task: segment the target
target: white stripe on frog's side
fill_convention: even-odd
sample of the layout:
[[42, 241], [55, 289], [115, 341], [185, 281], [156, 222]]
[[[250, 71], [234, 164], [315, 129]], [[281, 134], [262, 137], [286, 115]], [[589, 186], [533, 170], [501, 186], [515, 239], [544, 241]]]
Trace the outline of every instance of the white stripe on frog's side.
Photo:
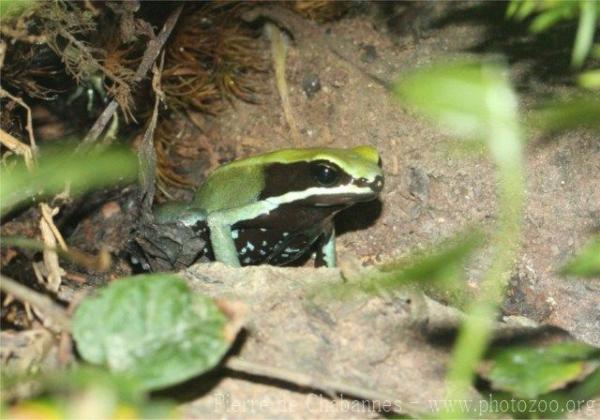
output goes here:
[[246, 205], [240, 208], [234, 208], [225, 210], [221, 210], [209, 214], [209, 218], [215, 220], [219, 220], [218, 224], [232, 225], [243, 220], [250, 220], [269, 213], [284, 204], [292, 203], [312, 196], [327, 195], [333, 196], [337, 194], [354, 194], [358, 195], [367, 194], [373, 194], [373, 191], [368, 187], [361, 187], [354, 185], [345, 185], [331, 188], [317, 187], [312, 187], [302, 191], [294, 191], [286, 193], [280, 196], [272, 197]]
[[[267, 214], [282, 205], [301, 200], [312, 196], [325, 195], [348, 194], [371, 194], [374, 192], [368, 187], [361, 187], [354, 185], [344, 185], [332, 188], [312, 187], [302, 191], [292, 191], [279, 196], [267, 198], [245, 206], [241, 208], [235, 208], [218, 211], [227, 215], [224, 217], [230, 225], [242, 220], [249, 220], [262, 215]], [[191, 215], [180, 220], [185, 225], [192, 225], [201, 220], [205, 220], [205, 215], [192, 217]], [[237, 239], [239, 232], [236, 230], [232, 230], [232, 235], [233, 239]]]

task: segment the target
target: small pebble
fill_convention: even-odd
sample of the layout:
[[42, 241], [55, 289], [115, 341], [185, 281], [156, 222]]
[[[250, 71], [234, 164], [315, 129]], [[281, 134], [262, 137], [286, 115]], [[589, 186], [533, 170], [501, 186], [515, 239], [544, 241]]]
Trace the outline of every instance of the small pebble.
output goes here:
[[336, 88], [340, 88], [344, 86], [348, 83], [349, 79], [349, 75], [344, 71], [342, 70], [336, 70], [338, 71], [334, 71], [332, 80], [333, 79], [331, 84]]
[[320, 80], [318, 74], [310, 73], [303, 78], [302, 85], [303, 89], [308, 98], [312, 98], [315, 94], [321, 90], [321, 85]]
[[120, 212], [121, 210], [119, 203], [115, 201], [110, 201], [102, 206], [101, 211], [104, 218], [107, 219]]

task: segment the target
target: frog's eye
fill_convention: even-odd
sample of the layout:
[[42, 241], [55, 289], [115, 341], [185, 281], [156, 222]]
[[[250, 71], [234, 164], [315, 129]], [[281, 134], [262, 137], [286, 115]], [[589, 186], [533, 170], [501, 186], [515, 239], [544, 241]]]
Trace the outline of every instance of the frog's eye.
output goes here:
[[313, 178], [320, 184], [324, 186], [329, 186], [333, 184], [337, 181], [339, 177], [339, 173], [337, 169], [329, 165], [321, 163], [311, 165], [311, 170]]

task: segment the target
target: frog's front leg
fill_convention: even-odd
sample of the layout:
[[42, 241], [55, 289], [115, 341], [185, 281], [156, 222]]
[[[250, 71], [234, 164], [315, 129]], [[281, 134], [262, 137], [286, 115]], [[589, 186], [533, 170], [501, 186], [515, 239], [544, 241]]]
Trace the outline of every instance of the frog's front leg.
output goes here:
[[239, 258], [232, 233], [232, 226], [237, 223], [244, 220], [251, 220], [261, 215], [267, 214], [277, 206], [266, 201], [264, 202], [257, 202], [241, 207], [224, 210], [215, 211], [207, 215], [206, 221], [210, 231], [210, 238], [213, 251], [216, 260], [233, 267], [241, 267]]
[[226, 212], [215, 212], [208, 215], [207, 220], [207, 224], [210, 230], [210, 238], [215, 260], [222, 262], [227, 265], [233, 267], [239, 267], [241, 266], [234, 240], [232, 236], [231, 226], [238, 220], [230, 221]]
[[332, 267], [336, 267], [336, 240], [335, 229], [332, 221], [325, 226], [323, 235], [319, 239], [319, 247], [316, 254], [315, 261], [315, 267], [322, 267], [320, 266]]

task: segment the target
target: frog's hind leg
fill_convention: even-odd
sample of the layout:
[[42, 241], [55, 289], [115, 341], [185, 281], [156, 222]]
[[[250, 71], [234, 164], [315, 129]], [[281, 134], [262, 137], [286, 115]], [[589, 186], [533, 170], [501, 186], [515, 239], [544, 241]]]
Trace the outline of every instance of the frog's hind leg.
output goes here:
[[186, 226], [193, 226], [200, 222], [206, 221], [207, 215], [206, 211], [200, 208], [194, 207], [187, 203], [181, 202], [170, 202], [158, 207], [154, 212], [155, 221], [160, 224], [173, 223], [181, 223]]
[[323, 233], [319, 239], [317, 252], [315, 258], [315, 267], [322, 267], [320, 266], [332, 267], [336, 267], [336, 241], [335, 228], [333, 222], [330, 222], [325, 228]]

